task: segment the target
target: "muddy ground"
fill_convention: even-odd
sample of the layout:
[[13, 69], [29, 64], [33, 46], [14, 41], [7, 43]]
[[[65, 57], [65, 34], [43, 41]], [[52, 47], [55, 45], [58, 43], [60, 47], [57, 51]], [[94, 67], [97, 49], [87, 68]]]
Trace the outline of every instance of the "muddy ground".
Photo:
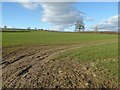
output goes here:
[[[42, 88], [40, 87], [47, 88], [117, 88], [118, 86], [116, 80], [112, 79], [106, 80], [104, 76], [106, 76], [107, 73], [104, 72], [100, 69], [94, 66], [93, 63], [89, 62], [88, 63], [80, 62], [80, 60], [76, 60], [73, 58], [69, 58], [69, 56], [61, 59], [60, 59], [56, 57], [60, 55], [59, 54], [69, 50], [80, 48], [87, 46], [88, 44], [77, 44], [73, 45], [61, 45], [41, 46], [29, 46], [31, 45], [12, 47], [4, 47], [3, 50], [3, 61], [1, 62], [2, 68], [2, 88]], [[91, 43], [89, 45], [93, 45], [98, 44], [100, 43]], [[106, 43], [106, 41], [102, 43], [102, 44]]]

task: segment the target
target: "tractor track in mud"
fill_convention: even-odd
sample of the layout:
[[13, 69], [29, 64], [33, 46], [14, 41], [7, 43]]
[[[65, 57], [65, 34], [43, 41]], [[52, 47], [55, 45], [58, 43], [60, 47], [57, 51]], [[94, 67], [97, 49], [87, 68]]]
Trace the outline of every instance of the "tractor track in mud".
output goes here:
[[[112, 79], [107, 81], [106, 79], [105, 81], [103, 76], [102, 78], [101, 72], [97, 70], [95, 70], [96, 68], [90, 66], [90, 63], [81, 63], [77, 61], [79, 60], [74, 60], [74, 58], [64, 57], [66, 58], [59, 59], [55, 58], [60, 55], [59, 54], [70, 50], [79, 48], [84, 47], [89, 45], [88, 44], [78, 45], [66, 45], [46, 46], [36, 46], [30, 47], [32, 46], [22, 47], [17, 50], [14, 50], [9, 53], [3, 55], [3, 61], [1, 62], [2, 68], [2, 88], [42, 88], [40, 87], [47, 88], [115, 88], [119, 87], [117, 85]], [[92, 43], [88, 46], [96, 45], [99, 45], [99, 43]], [[6, 48], [2, 50], [4, 52], [10, 48]], [[105, 42], [101, 43], [103, 44], [107, 43]]]

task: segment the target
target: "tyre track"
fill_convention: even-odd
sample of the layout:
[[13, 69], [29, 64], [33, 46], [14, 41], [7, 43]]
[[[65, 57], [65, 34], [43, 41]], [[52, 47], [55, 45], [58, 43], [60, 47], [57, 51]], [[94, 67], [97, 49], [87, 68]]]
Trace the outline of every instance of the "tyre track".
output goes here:
[[[62, 61], [60, 60], [62, 63], [60, 64], [64, 64], [61, 66], [61, 65], [56, 66], [56, 64], [57, 64], [61, 63], [57, 61], [56, 60], [54, 61], [53, 59], [56, 59], [59, 55], [60, 54], [64, 52], [70, 51], [74, 49], [80, 48], [88, 46], [97, 45], [101, 45], [101, 43], [95, 43], [91, 42], [93, 43], [89, 43], [89, 45], [85, 44], [81, 45], [76, 45], [62, 46], [58, 46], [43, 50], [43, 49], [36, 50], [30, 51], [34, 54], [30, 54], [17, 57], [18, 58], [12, 61], [8, 58], [8, 62], [9, 60], [13, 63], [8, 64], [7, 66], [3, 68], [3, 88], [10, 87], [30, 87], [28, 86], [35, 87], [78, 87], [82, 88], [87, 87], [101, 87], [96, 85], [90, 85], [91, 81], [87, 79], [86, 80], [82, 80], [85, 78], [85, 74], [88, 73], [92, 76], [94, 76], [95, 75], [93, 71], [91, 70], [89, 71], [86, 67], [86, 66], [74, 61], [72, 61], [72, 63], [68, 60], [63, 59]], [[60, 74], [57, 71], [62, 68], [68, 68], [66, 66], [70, 67], [65, 75], [71, 76], [73, 77], [66, 77], [56, 76]], [[94, 78], [95, 80], [93, 81], [100, 82], [98, 81], [100, 78], [95, 76]], [[64, 78], [70, 82], [66, 82], [66, 81], [62, 79]], [[102, 44], [109, 43], [105, 41], [106, 42], [102, 42]], [[51, 82], [53, 81], [51, 80], [58, 80], [58, 81]], [[60, 78], [64, 81], [61, 81], [61, 83], [59, 78]], [[87, 78], [90, 75], [86, 75]], [[48, 68], [47, 66], [52, 66]], [[74, 68], [77, 68], [75, 71]], [[52, 72], [52, 75], [49, 73]], [[21, 83], [21, 82], [25, 82], [26, 83]], [[70, 75], [66, 74], [69, 73]], [[28, 79], [29, 81], [25, 80]], [[24, 53], [26, 51], [25, 49]], [[5, 63], [4, 61], [3, 64]], [[11, 56], [10, 58], [12, 58]], [[55, 71], [54, 69], [55, 67]], [[68, 69], [64, 69], [66, 70]], [[79, 73], [78, 71], [79, 69]], [[67, 71], [63, 71], [65, 72]], [[81, 71], [81, 75], [80, 73]], [[75, 78], [76, 76], [76, 80]], [[48, 69], [50, 70], [47, 70]], [[73, 78], [75, 79], [72, 79]], [[46, 80], [43, 80], [44, 79]], [[74, 82], [75, 81], [77, 82]], [[58, 85], [59, 84], [61, 85]]]

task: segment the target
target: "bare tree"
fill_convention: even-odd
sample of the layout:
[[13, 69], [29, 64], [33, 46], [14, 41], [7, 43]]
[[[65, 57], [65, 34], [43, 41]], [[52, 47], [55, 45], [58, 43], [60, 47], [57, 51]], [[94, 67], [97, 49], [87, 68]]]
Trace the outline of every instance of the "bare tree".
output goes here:
[[7, 26], [4, 26], [4, 29], [7, 29]]
[[38, 30], [36, 27], [35, 30]]
[[30, 30], [32, 28], [28, 27], [27, 30]]
[[97, 32], [98, 32], [98, 26], [96, 26], [94, 31]]
[[84, 31], [85, 27], [83, 22], [81, 21], [77, 21], [75, 25], [75, 30], [79, 32], [82, 31]]

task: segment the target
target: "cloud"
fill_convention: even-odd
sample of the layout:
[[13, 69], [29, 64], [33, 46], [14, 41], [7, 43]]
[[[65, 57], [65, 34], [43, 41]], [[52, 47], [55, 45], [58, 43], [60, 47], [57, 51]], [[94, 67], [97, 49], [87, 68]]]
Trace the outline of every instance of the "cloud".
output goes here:
[[19, 2], [22, 6], [28, 9], [31, 9], [32, 10], [38, 7], [40, 5], [37, 3], [33, 2], [29, 2], [29, 0], [25, 0], [28, 2]]
[[[64, 31], [65, 29], [74, 25], [76, 21], [81, 20], [79, 21], [83, 22], [83, 15], [84, 13], [76, 9], [73, 5], [75, 3], [71, 2], [30, 2], [30, 0], [24, 0], [27, 2], [19, 2], [22, 6], [28, 9], [34, 9], [38, 7], [39, 6], [41, 6], [43, 9], [41, 21], [45, 22], [50, 23], [52, 27], [49, 29], [56, 30]], [[20, 1], [22, 0], [17, 0]]]
[[[13, 28], [13, 26], [7, 26], [7, 28]], [[5, 28], [3, 27], [7, 25], [3, 25], [1, 26], [0, 27], [1, 28]]]
[[[28, 2], [29, 1], [29, 2], [80, 2], [81, 0], [2, 0], [2, 2]], [[85, 0], [82, 0], [83, 3]], [[87, 0], [86, 0], [87, 1]]]
[[30, 2], [30, 0], [2, 0], [2, 2]]
[[88, 21], [94, 21], [94, 18], [90, 17], [86, 17], [85, 20]]
[[[93, 0], [28, 0], [31, 2], [119, 2], [119, 0], [95, 0], [97, 1]], [[25, 2], [27, 0], [2, 0], [2, 2], [23, 2], [21, 1]]]
[[84, 14], [75, 8], [74, 8], [73, 4], [75, 3], [69, 3], [69, 2], [67, 3], [63, 2], [65, 3], [59, 2], [53, 2], [55, 3], [49, 2], [51, 3], [41, 3], [41, 5], [43, 9], [43, 16], [41, 20], [45, 22], [46, 22], [50, 23], [54, 25], [53, 29], [58, 30], [64, 30], [66, 28], [70, 27], [75, 24], [76, 21], [79, 20], [83, 21], [83, 17], [81, 16]]
[[[16, 2], [20, 4], [25, 8], [30, 9], [34, 9], [38, 7], [40, 5], [36, 2], [32, 2], [31, 0], [7, 0], [7, 2]], [[4, 0], [4, 1], [5, 1], [6, 0]]]
[[107, 31], [118, 31], [118, 21], [120, 21], [120, 19], [117, 18], [120, 17], [120, 15], [116, 15], [114, 16], [113, 16], [108, 19], [101, 22], [97, 24], [92, 26], [91, 29], [94, 30], [96, 26], [100, 31], [102, 30]]

